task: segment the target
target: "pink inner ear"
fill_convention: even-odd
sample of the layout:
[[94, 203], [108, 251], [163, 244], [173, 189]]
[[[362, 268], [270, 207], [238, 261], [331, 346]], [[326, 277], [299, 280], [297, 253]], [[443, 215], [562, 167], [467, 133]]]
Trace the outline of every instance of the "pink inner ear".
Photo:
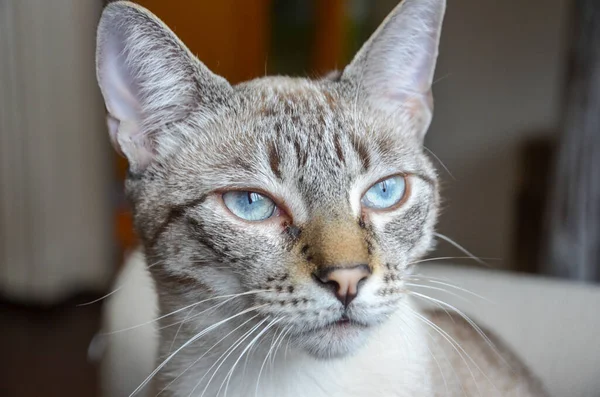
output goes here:
[[136, 96], [135, 87], [132, 76], [132, 73], [125, 61], [125, 55], [122, 49], [122, 43], [115, 43], [118, 37], [110, 36], [104, 44], [105, 48], [101, 53], [102, 55], [99, 61], [99, 82], [109, 111], [113, 117], [121, 121], [131, 121], [139, 119], [140, 107], [139, 99]]
[[119, 154], [128, 158], [131, 168], [135, 170], [142, 170], [150, 164], [154, 155], [153, 150], [148, 141], [145, 140], [145, 137], [134, 131], [128, 131], [128, 128], [133, 128], [131, 123], [128, 127], [127, 122], [123, 123], [108, 113], [107, 118], [107, 125], [111, 142], [114, 148]]

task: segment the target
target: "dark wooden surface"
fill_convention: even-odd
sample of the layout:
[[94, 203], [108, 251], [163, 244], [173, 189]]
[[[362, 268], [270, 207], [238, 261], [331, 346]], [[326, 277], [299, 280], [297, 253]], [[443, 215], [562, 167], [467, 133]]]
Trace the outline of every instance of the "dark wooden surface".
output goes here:
[[88, 346], [93, 336], [99, 330], [101, 305], [97, 304], [77, 308], [76, 304], [87, 300], [78, 299], [54, 308], [36, 308], [0, 302], [0, 349], [1, 353], [0, 376], [0, 396], [5, 397], [89, 397], [98, 396], [97, 366], [87, 361]]

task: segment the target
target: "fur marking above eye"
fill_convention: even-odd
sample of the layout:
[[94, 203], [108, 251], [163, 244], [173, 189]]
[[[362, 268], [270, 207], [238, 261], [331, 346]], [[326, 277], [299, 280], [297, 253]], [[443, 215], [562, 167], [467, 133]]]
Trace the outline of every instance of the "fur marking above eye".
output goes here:
[[273, 173], [278, 179], [282, 179], [282, 175], [280, 169], [280, 160], [279, 155], [277, 151], [277, 149], [274, 143], [271, 143], [269, 147], [269, 164], [271, 169]]
[[345, 164], [345, 158], [341, 144], [339, 135], [335, 135], [334, 142], [334, 144], [337, 156], [341, 164]]
[[369, 153], [367, 148], [361, 140], [354, 136], [351, 140], [354, 149], [358, 156], [361, 163], [362, 167], [365, 171], [369, 169], [371, 165], [371, 161]]

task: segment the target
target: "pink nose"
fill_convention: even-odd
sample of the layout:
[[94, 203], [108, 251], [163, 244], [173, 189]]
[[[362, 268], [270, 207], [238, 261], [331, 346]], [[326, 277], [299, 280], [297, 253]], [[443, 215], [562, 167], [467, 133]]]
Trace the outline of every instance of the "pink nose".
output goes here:
[[314, 273], [314, 278], [322, 285], [331, 290], [339, 301], [346, 307], [350, 304], [358, 294], [361, 287], [364, 282], [371, 274], [371, 270], [369, 266], [364, 264], [348, 267], [327, 267], [320, 269]]

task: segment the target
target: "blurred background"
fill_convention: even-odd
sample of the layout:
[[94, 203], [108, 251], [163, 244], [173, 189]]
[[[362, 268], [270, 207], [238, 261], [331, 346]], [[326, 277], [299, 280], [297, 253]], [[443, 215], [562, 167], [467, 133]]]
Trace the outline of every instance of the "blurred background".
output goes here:
[[[600, 3], [596, 0], [451, 0], [445, 21], [434, 92], [436, 103], [435, 118], [425, 143], [439, 169], [443, 185], [444, 208], [438, 230], [495, 268], [592, 284], [600, 281]], [[0, 378], [0, 396], [94, 396], [97, 384], [96, 366], [87, 347], [100, 326], [101, 301], [81, 306], [106, 294], [126, 252], [137, 244], [122, 186], [128, 164], [111, 150], [104, 122], [105, 112], [94, 77], [95, 28], [105, 1], [101, 0], [0, 0], [0, 266], [0, 351], [5, 353]], [[196, 0], [138, 0], [164, 20], [209, 68], [234, 83], [266, 74], [317, 76], [343, 67], [399, 0]], [[432, 257], [462, 257], [466, 254], [441, 239]]]

